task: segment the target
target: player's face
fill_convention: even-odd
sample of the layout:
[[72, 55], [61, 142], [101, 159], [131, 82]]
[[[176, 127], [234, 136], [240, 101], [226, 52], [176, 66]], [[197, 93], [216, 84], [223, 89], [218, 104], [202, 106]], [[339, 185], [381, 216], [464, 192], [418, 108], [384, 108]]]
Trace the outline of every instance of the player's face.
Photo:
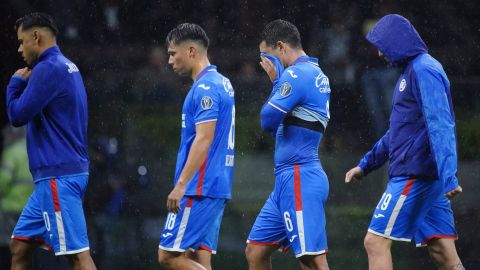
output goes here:
[[27, 64], [30, 65], [35, 61], [38, 56], [36, 50], [38, 43], [38, 32], [35, 32], [34, 29], [30, 29], [26, 31], [23, 31], [23, 27], [21, 26], [20, 26], [17, 31], [17, 37], [19, 44], [18, 51], [22, 56], [22, 57]]
[[178, 44], [173, 44], [173, 42], [169, 44], [168, 49], [169, 60], [168, 61], [169, 65], [171, 65], [174, 72], [180, 75], [185, 76], [190, 76], [192, 68], [190, 62], [190, 45], [185, 42]]
[[268, 44], [264, 41], [262, 41], [259, 46], [260, 53], [261, 52], [266, 53], [274, 56], [278, 58], [280, 58], [280, 49], [279, 51], [278, 47], [273, 48], [267, 45]]
[[276, 48], [272, 48], [270, 45], [269, 47], [265, 41], [262, 41], [259, 46], [260, 53], [261, 52], [266, 53], [276, 57], [277, 58], [281, 61], [281, 62], [283, 66], [283, 57], [282, 59], [283, 54], [281, 53], [281, 49], [277, 46], [274, 47]]

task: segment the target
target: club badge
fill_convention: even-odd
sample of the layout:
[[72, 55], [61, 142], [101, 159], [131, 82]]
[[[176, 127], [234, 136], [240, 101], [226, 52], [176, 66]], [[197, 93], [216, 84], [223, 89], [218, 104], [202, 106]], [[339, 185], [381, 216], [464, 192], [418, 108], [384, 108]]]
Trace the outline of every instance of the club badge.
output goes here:
[[204, 110], [208, 110], [208, 109], [212, 108], [213, 104], [213, 100], [208, 96], [204, 96], [201, 100], [201, 106]]
[[284, 82], [281, 86], [280, 91], [280, 95], [284, 97], [289, 96], [292, 90], [292, 89], [291, 85], [288, 82]]

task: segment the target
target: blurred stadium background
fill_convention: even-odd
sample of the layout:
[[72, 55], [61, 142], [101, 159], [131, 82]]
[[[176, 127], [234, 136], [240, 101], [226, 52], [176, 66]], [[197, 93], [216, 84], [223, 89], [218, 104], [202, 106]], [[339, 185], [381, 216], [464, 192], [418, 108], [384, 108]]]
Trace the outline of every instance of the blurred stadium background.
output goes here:
[[[158, 240], [166, 211], [166, 197], [171, 189], [176, 153], [179, 142], [181, 104], [191, 83], [187, 78], [180, 79], [168, 68], [164, 39], [170, 29], [183, 22], [194, 22], [204, 27], [211, 41], [210, 60], [231, 80], [236, 92], [236, 162], [233, 199], [227, 206], [222, 226], [218, 253], [213, 260], [214, 269], [247, 269], [244, 257], [245, 240], [256, 215], [273, 187], [273, 139], [260, 131], [258, 112], [270, 90], [270, 84], [258, 65], [258, 34], [266, 23], [278, 17], [295, 23], [302, 34], [303, 46], [309, 55], [319, 58], [321, 68], [329, 76], [332, 90], [330, 110], [332, 118], [322, 143], [320, 157], [330, 181], [330, 193], [327, 208], [327, 227], [330, 251], [327, 255], [331, 269], [367, 269], [367, 258], [363, 246], [363, 240], [372, 212], [386, 185], [386, 169], [373, 173], [364, 182], [350, 186], [344, 185], [344, 175], [385, 130], [392, 86], [399, 71], [385, 67], [363, 36], [378, 18], [388, 13], [399, 13], [411, 20], [430, 49], [430, 53], [442, 63], [450, 79], [456, 115], [459, 153], [459, 178], [465, 192], [453, 202], [459, 238], [457, 247], [467, 269], [480, 269], [480, 90], [480, 1], [370, 1], [293, 1], [279, 0], [235, 1], [205, 0], [193, 1], [73, 0], [69, 1], [27, 0], [5, 0], [0, 2], [0, 82], [4, 90], [11, 75], [24, 65], [16, 51], [18, 46], [13, 26], [17, 18], [31, 11], [44, 11], [55, 17], [61, 30], [59, 43], [63, 53], [77, 64], [84, 78], [89, 98], [89, 134], [91, 161], [91, 178], [85, 202], [92, 253], [99, 269], [158, 269], [156, 259]], [[393, 249], [395, 269], [434, 269], [425, 249], [414, 249], [413, 244], [397, 243]], [[39, 250], [35, 269], [68, 269], [63, 261]], [[273, 258], [273, 269], [300, 269], [293, 255], [278, 253]], [[1, 91], [0, 122], [2, 126], [9, 125], [5, 112], [5, 91]], [[0, 268], [7, 267], [9, 258], [6, 243], [1, 242]], [[10, 147], [4, 134], [3, 149]]]

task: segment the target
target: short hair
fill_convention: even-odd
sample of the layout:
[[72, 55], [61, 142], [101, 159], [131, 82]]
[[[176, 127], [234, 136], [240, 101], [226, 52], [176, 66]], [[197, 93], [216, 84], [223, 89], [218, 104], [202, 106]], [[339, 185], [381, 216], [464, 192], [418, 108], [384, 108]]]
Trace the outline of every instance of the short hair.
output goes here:
[[190, 40], [198, 42], [206, 49], [208, 49], [209, 43], [209, 39], [206, 33], [203, 28], [196, 24], [190, 23], [182, 23], [170, 31], [166, 38], [167, 47], [171, 43], [175, 44], [179, 44], [185, 41]]
[[266, 25], [261, 33], [260, 38], [260, 42], [265, 41], [267, 46], [275, 47], [277, 42], [280, 41], [287, 43], [293, 48], [302, 48], [301, 39], [300, 34], [296, 26], [290, 22], [278, 19], [271, 22]]
[[58, 28], [53, 18], [49, 15], [45, 13], [38, 12], [34, 12], [26, 15], [18, 19], [15, 23], [14, 30], [17, 31], [21, 26], [23, 30], [27, 30], [30, 29], [34, 27], [45, 27], [49, 29], [54, 36], [57, 36], [58, 32]]

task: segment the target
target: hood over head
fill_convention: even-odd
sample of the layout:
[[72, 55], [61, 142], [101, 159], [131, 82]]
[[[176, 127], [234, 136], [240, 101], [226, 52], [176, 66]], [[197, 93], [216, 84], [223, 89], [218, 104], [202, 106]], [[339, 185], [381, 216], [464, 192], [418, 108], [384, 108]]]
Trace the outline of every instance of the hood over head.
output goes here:
[[427, 47], [414, 27], [407, 19], [397, 14], [389, 14], [380, 19], [369, 32], [366, 37], [368, 41], [376, 47], [393, 63], [397, 63], [408, 59], [419, 54], [425, 53], [429, 52]]

